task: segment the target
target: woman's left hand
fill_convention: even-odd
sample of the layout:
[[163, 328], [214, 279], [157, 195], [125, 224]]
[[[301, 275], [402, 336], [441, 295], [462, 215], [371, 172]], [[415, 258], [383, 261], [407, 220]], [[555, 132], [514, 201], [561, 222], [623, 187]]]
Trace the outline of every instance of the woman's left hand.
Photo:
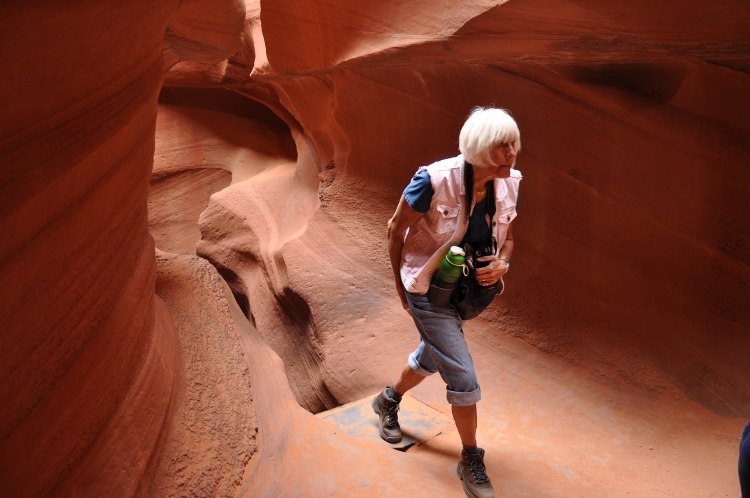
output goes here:
[[477, 258], [477, 262], [490, 262], [489, 265], [476, 269], [476, 276], [480, 285], [485, 286], [489, 286], [494, 284], [499, 281], [499, 279], [507, 273], [508, 267], [505, 261], [495, 256], [485, 256]]

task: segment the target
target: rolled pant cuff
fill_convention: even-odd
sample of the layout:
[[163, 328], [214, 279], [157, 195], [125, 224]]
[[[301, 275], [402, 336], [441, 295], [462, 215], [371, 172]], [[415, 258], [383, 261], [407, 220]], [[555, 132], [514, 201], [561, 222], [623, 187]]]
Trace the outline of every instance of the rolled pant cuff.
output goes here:
[[456, 392], [448, 390], [446, 395], [448, 403], [452, 405], [461, 406], [470, 406], [476, 404], [481, 398], [481, 392], [480, 388], [478, 388], [471, 392]]
[[426, 377], [432, 375], [437, 372], [430, 372], [424, 369], [418, 362], [415, 358], [415, 351], [409, 355], [408, 359], [408, 363], [411, 369], [416, 373], [422, 376]]

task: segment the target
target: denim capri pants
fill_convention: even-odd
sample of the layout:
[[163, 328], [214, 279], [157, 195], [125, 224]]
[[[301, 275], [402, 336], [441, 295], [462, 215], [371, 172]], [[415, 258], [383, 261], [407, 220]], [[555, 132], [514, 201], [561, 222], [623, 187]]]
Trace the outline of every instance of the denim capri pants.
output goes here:
[[437, 306], [430, 303], [426, 296], [407, 292], [407, 301], [413, 318], [421, 337], [421, 341], [418, 347], [407, 359], [411, 369], [424, 377], [439, 372], [446, 385], [446, 397], [449, 404], [459, 406], [471, 406], [482, 398], [476, 375], [472, 358], [469, 352], [462, 328], [462, 321], [453, 306]]

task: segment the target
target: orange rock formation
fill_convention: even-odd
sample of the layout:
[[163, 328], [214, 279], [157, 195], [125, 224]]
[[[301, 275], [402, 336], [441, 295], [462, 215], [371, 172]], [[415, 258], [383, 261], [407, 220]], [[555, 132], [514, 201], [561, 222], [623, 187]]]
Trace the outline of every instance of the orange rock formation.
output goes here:
[[[10, 2], [0, 7], [3, 118], [0, 124], [0, 259], [4, 353], [0, 368], [0, 493], [4, 496], [462, 496], [454, 467], [461, 446], [454, 430], [403, 454], [343, 435], [311, 414], [371, 395], [392, 381], [419, 337], [394, 293], [383, 228], [416, 167], [456, 154], [458, 130], [472, 106], [492, 104], [510, 109], [520, 125], [525, 145], [517, 166], [524, 174], [510, 287], [481, 318], [465, 326], [482, 384], [479, 437], [498, 496], [736, 496], [737, 438], [749, 415], [750, 221], [745, 204], [750, 188], [746, 159], [750, 154], [750, 10], [742, 0], [716, 2], [572, 1], [397, 2], [186, 0], [108, 3], [72, 0], [64, 5]], [[441, 382], [430, 378], [413, 396], [448, 413]]]

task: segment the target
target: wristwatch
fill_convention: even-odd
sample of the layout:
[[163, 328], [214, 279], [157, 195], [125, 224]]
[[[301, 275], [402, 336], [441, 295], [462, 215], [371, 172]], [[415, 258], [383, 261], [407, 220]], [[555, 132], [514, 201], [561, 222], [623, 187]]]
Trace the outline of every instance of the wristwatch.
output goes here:
[[509, 271], [510, 265], [508, 260], [503, 258], [499, 258], [506, 263], [506, 274]]

